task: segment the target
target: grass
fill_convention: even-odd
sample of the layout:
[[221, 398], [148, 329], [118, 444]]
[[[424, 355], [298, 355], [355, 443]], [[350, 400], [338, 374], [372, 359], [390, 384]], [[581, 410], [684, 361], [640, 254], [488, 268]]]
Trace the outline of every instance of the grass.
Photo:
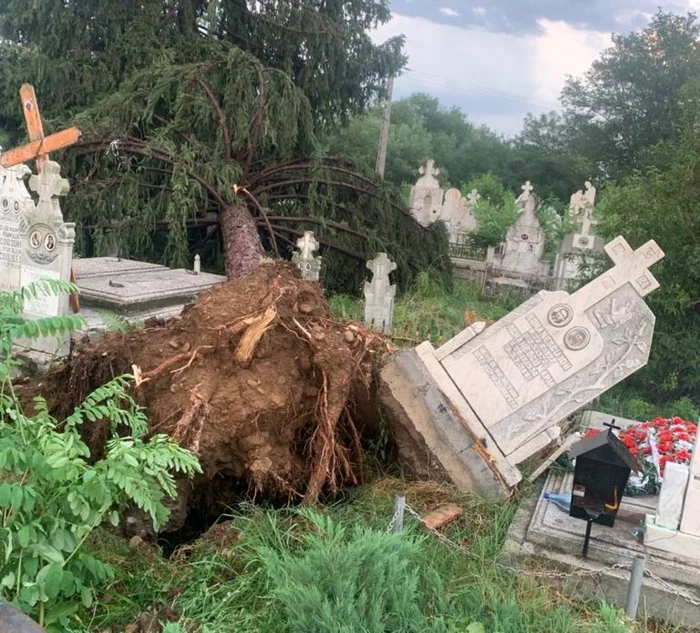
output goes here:
[[[585, 633], [672, 633], [674, 629], [651, 623], [631, 623], [609, 604], [568, 596], [525, 575], [505, 573], [496, 563], [517, 507], [517, 501], [492, 502], [443, 484], [416, 482], [386, 475], [313, 512], [290, 509], [267, 509], [245, 503], [196, 543], [180, 547], [168, 560], [156, 549], [143, 545], [135, 549], [106, 531], [97, 531], [89, 544], [92, 552], [118, 569], [117, 581], [69, 633], [120, 632], [150, 609], [169, 622], [162, 633], [303, 633]], [[499, 319], [515, 306], [481, 302], [476, 285], [459, 281], [448, 295], [424, 274], [408, 293], [395, 302], [394, 331], [449, 336], [464, 328], [464, 311], [474, 311], [483, 319]], [[408, 503], [422, 516], [449, 501], [464, 507], [464, 519], [448, 528], [445, 534], [467, 552], [449, 548], [407, 515], [404, 531], [397, 535], [386, 535], [397, 492], [405, 492]], [[635, 394], [620, 388], [607, 393], [597, 407], [622, 416], [639, 419], [656, 415], [658, 410]], [[345, 321], [362, 319], [362, 302], [343, 295], [330, 299], [334, 317]], [[668, 414], [691, 415], [692, 402], [669, 403]]]
[[[456, 280], [452, 292], [446, 293], [440, 284], [431, 278], [425, 273], [421, 273], [410, 290], [396, 300], [394, 312], [393, 331], [398, 334], [404, 333], [412, 337], [417, 331], [425, 339], [429, 333], [434, 341], [442, 336], [446, 339], [461, 331], [465, 327], [464, 314], [466, 310], [475, 313], [483, 320], [497, 320], [506, 314], [517, 305], [512, 302], [495, 303], [483, 301], [479, 298], [478, 284]], [[363, 308], [362, 301], [345, 295], [336, 295], [330, 299], [330, 306], [335, 318], [341, 321], [363, 320]]]
[[[502, 572], [496, 562], [516, 507], [515, 501], [491, 502], [442, 484], [385, 478], [352, 491], [346, 498], [313, 512], [240, 505], [235, 515], [193, 545], [181, 547], [168, 561], [146, 545], [134, 550], [118, 539], [101, 531], [89, 546], [119, 569], [118, 581], [107, 591], [108, 597], [71, 632], [121, 631], [149, 608], [179, 621], [167, 627], [166, 633], [197, 630], [203, 633], [302, 633], [401, 632], [449, 633], [481, 631], [488, 633], [614, 633], [670, 630], [627, 622], [616, 609], [602, 603], [569, 597], [528, 577]], [[465, 510], [464, 520], [448, 528], [447, 536], [468, 550], [467, 554], [445, 546], [407, 515], [404, 531], [397, 536], [384, 534], [392, 514], [395, 494], [404, 491], [408, 502], [422, 516], [446, 502], [459, 503]], [[351, 621], [361, 611], [364, 622], [381, 622], [381, 626], [342, 627], [342, 622]], [[341, 624], [325, 624], [341, 613], [345, 614]], [[392, 587], [401, 587], [401, 596], [386, 595]], [[373, 601], [385, 607], [372, 616]], [[333, 608], [323, 607], [331, 595]], [[367, 606], [361, 596], [373, 597]], [[401, 551], [399, 560], [389, 554]]]

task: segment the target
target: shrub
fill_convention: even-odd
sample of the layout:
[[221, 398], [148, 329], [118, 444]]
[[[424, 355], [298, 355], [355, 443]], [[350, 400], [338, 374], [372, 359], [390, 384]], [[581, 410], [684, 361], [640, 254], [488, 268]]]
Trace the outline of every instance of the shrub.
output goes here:
[[[174, 471], [189, 477], [200, 470], [196, 457], [160, 434], [144, 442], [147, 425], [144, 413], [127, 392], [131, 376], [122, 376], [97, 389], [61, 423], [51, 416], [44, 398], [36, 398], [31, 416], [24, 412], [11, 382], [12, 343], [15, 338], [67, 332], [80, 324], [78, 317], [56, 317], [27, 321], [22, 315], [24, 299], [40, 292], [71, 292], [77, 290], [69, 284], [47, 280], [14, 292], [0, 295], [0, 475], [0, 539], [5, 555], [0, 560], [0, 596], [37, 618], [50, 631], [65, 631], [68, 617], [81, 606], [90, 607], [97, 587], [113, 578], [112, 568], [84, 552], [83, 545], [94, 529], [107, 519], [115, 526], [119, 521], [119, 509], [131, 502], [149, 514], [156, 528], [167, 520], [168, 512], [163, 503], [164, 495], [175, 496]], [[90, 452], [78, 431], [85, 421], [92, 423], [100, 420], [109, 421], [111, 433], [104, 458], [91, 463]]]

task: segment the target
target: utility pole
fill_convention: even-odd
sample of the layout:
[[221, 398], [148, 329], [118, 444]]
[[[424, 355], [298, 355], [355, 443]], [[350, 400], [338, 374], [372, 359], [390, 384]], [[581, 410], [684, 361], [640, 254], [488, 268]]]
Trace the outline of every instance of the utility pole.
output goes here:
[[388, 78], [383, 121], [380, 137], [375, 170], [377, 175], [382, 179], [384, 178], [390, 128], [391, 112], [394, 77], [393, 75]]

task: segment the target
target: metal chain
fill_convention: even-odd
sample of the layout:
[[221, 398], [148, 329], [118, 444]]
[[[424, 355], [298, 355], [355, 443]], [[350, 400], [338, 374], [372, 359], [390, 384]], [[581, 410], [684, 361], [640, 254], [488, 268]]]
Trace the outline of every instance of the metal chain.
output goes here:
[[[607, 572], [619, 569], [632, 569], [632, 563], [619, 563], [596, 570], [582, 570], [574, 572], [562, 572], [552, 571], [534, 572], [498, 564], [500, 570], [506, 572], [525, 575], [532, 578], [567, 579], [566, 578], [599, 576]], [[440, 542], [463, 553], [473, 556], [474, 554], [466, 548], [450, 539], [438, 530], [426, 524], [422, 516], [407, 503], [404, 509], [437, 537]], [[669, 592], [683, 599], [694, 606], [700, 607], [700, 600], [666, 581], [646, 568], [644, 574], [659, 584]], [[391, 532], [401, 511], [397, 510], [394, 514], [387, 528], [387, 532]]]
[[522, 569], [500, 565], [497, 566], [503, 571], [525, 575], [532, 578], [564, 579], [578, 577], [590, 577], [597, 576], [616, 569], [631, 569], [632, 565], [628, 563], [620, 563], [596, 570], [582, 570], [574, 572], [562, 572], [552, 571], [534, 572]]
[[681, 598], [696, 607], [700, 606], [700, 600], [694, 597], [663, 579], [647, 569], [645, 569], [644, 574], [649, 577], [671, 593]]
[[390, 521], [386, 531], [388, 533], [392, 532], [397, 520], [401, 513], [401, 509], [399, 508], [398, 507]]

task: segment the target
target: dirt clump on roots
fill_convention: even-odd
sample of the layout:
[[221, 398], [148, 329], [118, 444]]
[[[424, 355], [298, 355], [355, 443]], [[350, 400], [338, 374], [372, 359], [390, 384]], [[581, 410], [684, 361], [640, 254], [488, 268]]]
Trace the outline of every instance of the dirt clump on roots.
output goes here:
[[[322, 494], [335, 494], [342, 484], [361, 481], [363, 434], [378, 425], [373, 376], [374, 358], [385, 347], [384, 338], [356, 323], [345, 325], [333, 321], [318, 284], [302, 280], [297, 269], [288, 263], [262, 264], [251, 276], [219, 285], [201, 294], [182, 314], [163, 323], [147, 323], [144, 328], [106, 334], [105, 338], [83, 342], [69, 360], [24, 389], [26, 397], [40, 393], [58, 420], [69, 414], [93, 390], [116, 375], [135, 374], [134, 398], [147, 409], [150, 433], [166, 433], [198, 455], [204, 472], [193, 484], [183, 484], [168, 530], [177, 530], [185, 524], [188, 509], [219, 516], [231, 501], [232, 488], [285, 500], [314, 502]], [[84, 434], [94, 457], [102, 454], [109, 429], [105, 422], [85, 423]]]

